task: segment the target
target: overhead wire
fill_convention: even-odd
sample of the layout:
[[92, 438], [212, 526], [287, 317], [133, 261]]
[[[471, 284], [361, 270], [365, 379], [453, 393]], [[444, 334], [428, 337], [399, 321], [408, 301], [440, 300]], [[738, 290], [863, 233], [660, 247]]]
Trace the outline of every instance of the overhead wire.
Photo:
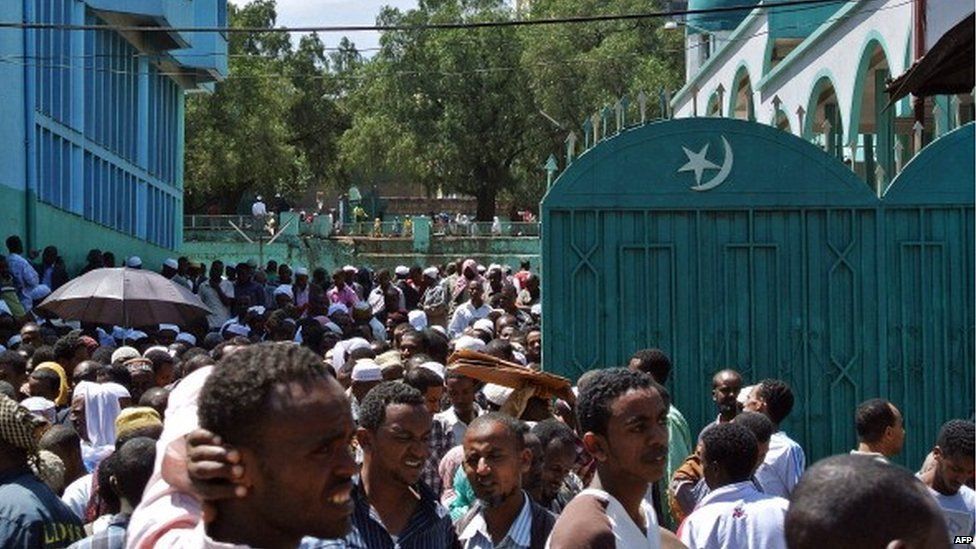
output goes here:
[[129, 25], [79, 24], [25, 22], [0, 22], [0, 28], [79, 31], [96, 30], [109, 30], [117, 32], [218, 33], [250, 33], [361, 32], [365, 31], [380, 32], [492, 28], [621, 21], [723, 13], [808, 5], [825, 5], [856, 2], [860, 0], [782, 0], [771, 2], [741, 4], [698, 9], [670, 10], [629, 14], [605, 14], [537, 19], [432, 23], [417, 24], [312, 26], [294, 27], [235, 27], [231, 26], [215, 27], [174, 27]]
[[[0, 63], [28, 66], [44, 69], [83, 70], [87, 72], [106, 73], [131, 76], [138, 72], [109, 67], [79, 66], [71, 64], [37, 63], [33, 61], [58, 61], [68, 59], [117, 58], [127, 59], [145, 57], [161, 61], [171, 57], [138, 52], [134, 54], [103, 54], [44, 56], [0, 56]], [[228, 78], [249, 80], [258, 79], [274, 79], [281, 80], [290, 79], [315, 80], [334, 79], [365, 80], [374, 78], [374, 75], [335, 74], [337, 73], [317, 74], [262, 73], [264, 74], [232, 74]], [[462, 71], [445, 71], [423, 70], [382, 72], [383, 76], [403, 77], [414, 76], [426, 76], [459, 77], [472, 74], [481, 74], [519, 70], [527, 65], [473, 68]], [[906, 0], [899, 3], [829, 18], [823, 22], [836, 22], [859, 15], [892, 9], [913, 3], [915, 0]], [[603, 59], [579, 59], [532, 63], [527, 66], [534, 67], [554, 67], [577, 64], [606, 63]], [[769, 29], [746, 35], [742, 35], [730, 40], [723, 40], [723, 49], [733, 44], [747, 41], [770, 33]], [[157, 75], [176, 78], [197, 76], [198, 72], [186, 71], [156, 71]], [[249, 59], [284, 60], [280, 57], [254, 54], [227, 54], [230, 58]], [[703, 43], [695, 43], [680, 49], [658, 50], [667, 54], [687, 53], [702, 47]], [[625, 55], [640, 58], [647, 56], [649, 52], [633, 52]], [[787, 11], [800, 11], [814, 9], [808, 6]], [[222, 54], [205, 54], [198, 57], [216, 57]], [[770, 4], [759, 4], [752, 7], [768, 7]], [[805, 2], [805, 4], [822, 4], [826, 2]], [[850, 0], [833, 0], [832, 3], [845, 2]], [[796, 5], [800, 2], [790, 2], [785, 5]], [[800, 28], [794, 25], [781, 28]], [[383, 48], [371, 48], [378, 51]]]

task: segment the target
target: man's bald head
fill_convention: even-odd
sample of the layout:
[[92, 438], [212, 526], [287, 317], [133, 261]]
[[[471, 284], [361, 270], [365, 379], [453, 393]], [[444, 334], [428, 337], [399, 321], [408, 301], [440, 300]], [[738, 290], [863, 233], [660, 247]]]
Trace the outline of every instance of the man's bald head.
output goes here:
[[944, 547], [950, 545], [942, 514], [924, 485], [906, 470], [869, 456], [857, 455], [840, 455], [819, 461], [806, 471], [793, 493], [785, 522], [786, 544], [792, 549], [810, 549], [828, 547], [835, 549], [858, 549], [866, 547], [911, 548]]

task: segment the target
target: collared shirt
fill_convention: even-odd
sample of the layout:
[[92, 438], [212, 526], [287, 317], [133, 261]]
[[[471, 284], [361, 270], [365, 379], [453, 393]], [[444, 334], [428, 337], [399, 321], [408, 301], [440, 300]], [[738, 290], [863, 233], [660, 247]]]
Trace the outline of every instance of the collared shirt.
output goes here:
[[699, 548], [756, 549], [786, 549], [784, 522], [789, 503], [786, 499], [767, 495], [758, 491], [752, 482], [748, 480], [719, 487], [703, 498], [696, 509], [683, 522], [678, 532], [681, 541], [691, 549]]
[[[374, 315], [384, 311], [385, 303], [384, 290], [381, 286], [377, 286], [370, 293], [367, 300], [371, 307]], [[391, 283], [388, 288], [396, 292], [399, 296], [398, 308], [401, 310], [406, 310], [406, 305], [405, 298], [402, 291], [395, 285]]]
[[396, 536], [392, 536], [383, 524], [380, 516], [372, 507], [366, 497], [359, 478], [355, 478], [352, 493], [354, 508], [352, 519], [352, 530], [343, 540], [323, 540], [307, 537], [302, 540], [299, 549], [327, 549], [343, 547], [350, 549], [438, 549], [459, 547], [459, 542], [449, 515], [445, 509], [438, 503], [432, 491], [424, 483], [418, 483], [416, 488], [419, 493], [419, 500], [417, 506], [403, 530]]
[[62, 503], [52, 491], [25, 466], [0, 474], [0, 547], [41, 547], [54, 548], [65, 547], [86, 536], [80, 520]]
[[19, 296], [20, 302], [28, 312], [33, 306], [32, 300], [29, 296], [29, 292], [39, 284], [39, 277], [37, 271], [28, 261], [18, 254], [14, 253], [10, 253], [7, 257], [8, 266]]
[[[455, 443], [459, 444], [464, 438], [468, 424], [463, 422], [458, 416], [453, 406], [447, 410], [438, 413], [434, 415], [434, 421], [440, 422], [446, 431], [451, 431]], [[477, 403], [473, 403], [474, 413], [473, 417], [478, 417], [484, 413]]]
[[125, 547], [126, 531], [129, 522], [130, 514], [119, 513], [111, 517], [110, 521], [104, 530], [89, 537], [76, 542], [69, 547], [72, 549], [121, 549]]
[[476, 308], [469, 300], [457, 307], [453, 315], [448, 328], [449, 335], [453, 338], [462, 334], [467, 327], [477, 320], [488, 317], [492, 309], [486, 304]]
[[532, 517], [530, 500], [523, 490], [523, 504], [521, 510], [505, 536], [498, 544], [493, 543], [482, 511], [476, 514], [458, 536], [465, 549], [529, 549], [531, 542]]
[[788, 499], [803, 472], [805, 465], [805, 455], [800, 445], [791, 439], [783, 431], [778, 431], [771, 436], [768, 450], [763, 463], [756, 469], [755, 476], [766, 494], [781, 497]]
[[346, 284], [340, 291], [336, 286], [327, 291], [327, 296], [331, 304], [332, 303], [341, 303], [347, 306], [351, 311], [358, 302], [359, 298], [355, 291]]
[[443, 490], [443, 483], [438, 470], [438, 466], [441, 460], [454, 445], [454, 440], [452, 431], [445, 429], [443, 425], [439, 422], [433, 421], [431, 427], [431, 432], [429, 441], [430, 453], [425, 464], [422, 474], [421, 479], [431, 488], [435, 495], [439, 498]]
[[[230, 317], [230, 311], [228, 307], [224, 305], [219, 296], [216, 289], [211, 286], [209, 280], [202, 283], [198, 289], [198, 294], [202, 302], [210, 308], [212, 314], [207, 315], [208, 326], [212, 329], [218, 329], [222, 327]], [[233, 299], [235, 295], [234, 290], [234, 285], [226, 279], [222, 279], [219, 284], [220, 289], [224, 293], [226, 297]]]

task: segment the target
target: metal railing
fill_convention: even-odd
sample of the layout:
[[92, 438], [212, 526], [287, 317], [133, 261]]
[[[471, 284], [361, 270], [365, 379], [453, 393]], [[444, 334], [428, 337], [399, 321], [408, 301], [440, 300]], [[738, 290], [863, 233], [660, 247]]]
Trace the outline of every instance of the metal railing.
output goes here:
[[435, 236], [474, 237], [540, 237], [540, 226], [538, 222], [501, 222], [497, 225], [492, 222], [477, 222], [461, 223], [452, 222], [448, 223], [433, 223], [431, 233]]
[[226, 230], [233, 231], [234, 229], [231, 223], [242, 229], [247, 229], [263, 227], [268, 218], [260, 219], [250, 215], [184, 215], [184, 230], [206, 230], [221, 231]]

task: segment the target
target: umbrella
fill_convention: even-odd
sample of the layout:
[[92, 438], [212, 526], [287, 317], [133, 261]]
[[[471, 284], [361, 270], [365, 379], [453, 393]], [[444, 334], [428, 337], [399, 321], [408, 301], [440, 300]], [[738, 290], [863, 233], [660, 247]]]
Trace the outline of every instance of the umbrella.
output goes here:
[[154, 272], [127, 268], [104, 268], [93, 270], [66, 283], [51, 294], [38, 306], [39, 310], [65, 319], [100, 324], [117, 325], [125, 327], [141, 327], [167, 323], [186, 326], [212, 312], [192, 291]]

